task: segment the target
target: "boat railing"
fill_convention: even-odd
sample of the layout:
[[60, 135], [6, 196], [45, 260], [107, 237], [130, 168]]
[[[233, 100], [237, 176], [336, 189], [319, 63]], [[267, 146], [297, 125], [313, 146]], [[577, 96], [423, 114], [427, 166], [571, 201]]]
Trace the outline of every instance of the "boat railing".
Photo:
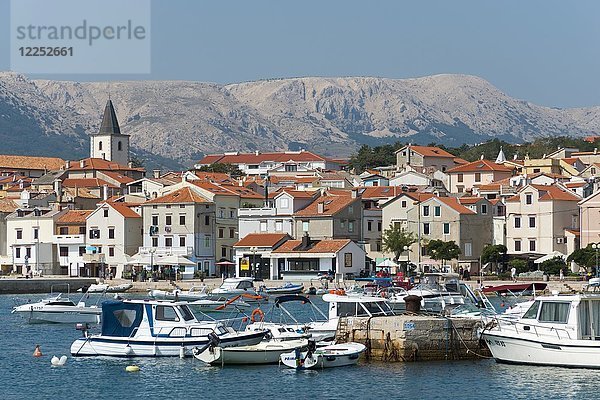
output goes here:
[[[508, 324], [509, 325], [514, 327], [515, 333], [530, 333], [532, 328], [537, 337], [553, 335], [553, 331], [559, 340], [561, 337], [560, 332], [564, 332], [569, 340], [573, 340], [568, 329], [558, 327], [554, 326], [546, 326], [512, 320], [513, 319], [503, 318], [497, 315], [493, 316], [496, 321], [499, 330], [501, 331], [503, 326], [506, 328]], [[550, 332], [550, 335], [543, 332], [545, 331]], [[520, 325], [523, 328], [519, 328]]]

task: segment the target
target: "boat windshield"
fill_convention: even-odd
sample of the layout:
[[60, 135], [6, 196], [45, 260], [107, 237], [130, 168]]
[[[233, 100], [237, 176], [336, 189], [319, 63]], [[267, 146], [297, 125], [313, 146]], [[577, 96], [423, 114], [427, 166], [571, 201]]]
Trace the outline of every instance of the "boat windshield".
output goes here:
[[59, 300], [57, 301], [50, 301], [47, 303], [48, 305], [59, 306], [75, 306], [75, 305], [72, 301], [64, 300]]
[[339, 302], [337, 305], [337, 316], [361, 316], [384, 315], [388, 315], [393, 314], [388, 304], [384, 301], [379, 301], [375, 302]]
[[187, 305], [184, 305], [180, 306], [180, 311], [183, 317], [184, 321], [189, 321], [194, 319], [195, 318], [193, 314]]
[[533, 303], [523, 316], [524, 319], [536, 319], [540, 303], [540, 301], [534, 301]]

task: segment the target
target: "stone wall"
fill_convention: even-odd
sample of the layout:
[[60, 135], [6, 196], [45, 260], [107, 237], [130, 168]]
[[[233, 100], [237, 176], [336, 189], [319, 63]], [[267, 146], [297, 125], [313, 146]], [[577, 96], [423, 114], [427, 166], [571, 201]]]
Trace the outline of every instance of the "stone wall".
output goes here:
[[386, 317], [360, 317], [344, 319], [339, 324], [336, 338], [340, 342], [354, 341], [367, 345], [366, 358], [373, 360], [405, 362], [413, 361], [475, 359], [491, 355], [485, 344], [480, 344], [477, 334], [477, 328], [481, 325], [479, 320], [416, 315], [399, 315]]

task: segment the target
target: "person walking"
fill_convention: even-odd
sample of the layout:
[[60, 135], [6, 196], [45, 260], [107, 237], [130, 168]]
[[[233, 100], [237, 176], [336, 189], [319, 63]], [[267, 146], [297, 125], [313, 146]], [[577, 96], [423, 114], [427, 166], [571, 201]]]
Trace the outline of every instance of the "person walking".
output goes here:
[[559, 272], [559, 279], [562, 283], [564, 280], [564, 273], [562, 267]]
[[513, 282], [517, 282], [516, 272], [517, 272], [515, 267], [512, 267], [511, 270], [511, 278]]

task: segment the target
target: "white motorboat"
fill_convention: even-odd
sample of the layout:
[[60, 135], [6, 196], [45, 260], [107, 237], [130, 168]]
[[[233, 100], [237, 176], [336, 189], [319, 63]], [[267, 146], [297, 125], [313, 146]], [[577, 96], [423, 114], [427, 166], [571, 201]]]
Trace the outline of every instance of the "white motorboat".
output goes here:
[[91, 335], [83, 327], [84, 337], [74, 341], [71, 346], [71, 355], [76, 356], [116, 356], [123, 357], [192, 356], [192, 348], [209, 344], [209, 334], [214, 334], [219, 338], [221, 347], [259, 344], [266, 332], [239, 332], [219, 321], [198, 321], [186, 303], [165, 302], [154, 300], [119, 300], [117, 301], [105, 301], [102, 305], [103, 316], [101, 334]]
[[35, 303], [28, 303], [14, 307], [11, 313], [16, 313], [20, 315], [30, 323], [66, 323], [75, 324], [79, 323], [100, 324], [102, 309], [96, 306], [86, 306], [85, 302], [81, 301], [76, 304], [68, 298], [63, 298], [61, 292]]
[[595, 294], [578, 294], [574, 295], [538, 296], [523, 316], [517, 319], [498, 316], [488, 319], [488, 324], [480, 330], [480, 336], [487, 344], [494, 358], [499, 362], [570, 367], [593, 368], [600, 368], [600, 296]]
[[245, 365], [268, 364], [275, 364], [279, 362], [281, 355], [298, 349], [305, 350], [308, 345], [308, 339], [297, 339], [280, 342], [278, 341], [264, 341], [256, 345], [231, 347], [223, 347], [213, 345], [207, 346], [202, 349], [196, 347], [193, 351], [194, 357], [206, 363], [213, 365], [226, 365], [230, 364]]
[[125, 292], [134, 286], [130, 283], [126, 283], [112, 286], [106, 283], [102, 283], [100, 284], [91, 284], [85, 291], [85, 288], [80, 289], [77, 291], [82, 291], [88, 293], [121, 293]]
[[235, 277], [231, 278], [226, 278], [219, 288], [214, 288], [210, 294], [213, 297], [230, 297], [240, 295], [244, 296], [244, 301], [251, 302], [259, 302], [268, 300], [268, 298], [257, 293], [253, 285], [253, 278], [249, 277]]
[[317, 348], [312, 347], [305, 351], [297, 349], [291, 352], [282, 354], [280, 357], [281, 363], [290, 368], [300, 370], [314, 368], [328, 368], [355, 365], [358, 361], [361, 353], [366, 350], [366, 346], [362, 344], [353, 342], [336, 344]]
[[204, 300], [209, 298], [210, 296], [205, 285], [199, 286], [193, 286], [188, 290], [184, 290], [177, 288], [172, 291], [168, 291], [155, 289], [148, 292], [149, 296], [155, 299], [162, 300], [183, 301], [187, 301], [191, 302], [199, 300]]

